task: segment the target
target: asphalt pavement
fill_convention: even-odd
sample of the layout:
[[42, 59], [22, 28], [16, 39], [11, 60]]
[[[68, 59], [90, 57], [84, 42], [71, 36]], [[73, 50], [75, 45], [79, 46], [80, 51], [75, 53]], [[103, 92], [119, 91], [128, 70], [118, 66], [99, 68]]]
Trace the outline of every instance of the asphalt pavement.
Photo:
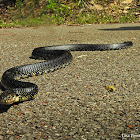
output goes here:
[[[103, 140], [132, 139], [136, 140], [140, 139], [140, 23], [130, 23], [128, 24], [110, 24], [67, 26], [68, 25], [55, 26], [25, 27], [5, 29], [0, 29], [0, 79], [3, 73], [8, 69], [15, 66], [39, 62], [41, 60], [34, 60], [29, 58], [33, 49], [39, 47], [55, 45], [72, 44], [103, 44], [122, 43], [126, 41], [133, 41], [133, 46], [127, 49], [107, 51], [81, 52], [72, 52], [73, 58], [73, 62], [68, 66], [57, 71], [36, 77], [27, 78], [22, 81], [32, 82], [38, 85], [39, 91], [37, 98], [33, 100], [9, 106], [0, 105], [0, 140], [13, 140], [17, 139], [24, 140], [48, 140]], [[113, 91], [108, 91], [107, 87], [112, 87]]]

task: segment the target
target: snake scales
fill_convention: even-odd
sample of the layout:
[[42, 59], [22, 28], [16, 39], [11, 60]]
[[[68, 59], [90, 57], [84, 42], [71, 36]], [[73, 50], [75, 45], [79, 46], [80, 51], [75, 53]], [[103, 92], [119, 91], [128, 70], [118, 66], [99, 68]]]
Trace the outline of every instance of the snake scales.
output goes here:
[[32, 83], [19, 81], [19, 79], [27, 78], [27, 77], [35, 75], [38, 75], [56, 70], [65, 66], [69, 64], [72, 60], [72, 56], [70, 52], [71, 51], [98, 51], [111, 50], [115, 50], [127, 48], [133, 45], [132, 42], [129, 41], [127, 42], [116, 44], [72, 44], [68, 45], [56, 46], [43, 47], [35, 48], [32, 53], [32, 58], [37, 59], [42, 59], [47, 60], [42, 62], [31, 64], [26, 65], [18, 66], [11, 68], [4, 72], [2, 76], [1, 83], [2, 87], [4, 87], [4, 91], [0, 96], [0, 104], [10, 105], [16, 102], [19, 102], [34, 99], [38, 92], [38, 86]]

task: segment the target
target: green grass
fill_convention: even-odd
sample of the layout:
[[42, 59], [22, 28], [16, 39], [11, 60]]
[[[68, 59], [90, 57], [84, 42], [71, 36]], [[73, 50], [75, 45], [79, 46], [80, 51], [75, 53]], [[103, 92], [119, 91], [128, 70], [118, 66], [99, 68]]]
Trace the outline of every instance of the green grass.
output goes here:
[[[19, 25], [22, 26], [37, 26], [47, 24], [58, 24], [56, 25], [63, 24], [97, 24], [116, 23], [136, 22], [136, 17], [133, 13], [140, 10], [139, 6], [137, 9], [129, 10], [127, 14], [121, 13], [112, 14], [112, 11], [107, 10], [109, 11], [101, 10], [103, 11], [91, 10], [87, 10], [84, 6], [85, 3], [81, 3], [78, 8], [78, 3], [67, 3], [67, 5], [62, 3], [59, 3], [55, 0], [48, 0], [45, 4], [44, 3], [42, 8], [37, 8], [34, 2], [34, 0], [28, 1], [27, 2], [25, 6], [21, 1], [22, 0], [17, 0], [16, 5], [17, 7], [14, 9], [9, 7], [9, 10], [11, 14], [10, 19], [6, 20], [6, 23], [1, 17], [0, 22], [0, 27], [14, 27]], [[81, 10], [79, 9], [85, 9], [81, 12], [78, 12]], [[116, 8], [111, 10], [116, 11]]]
[[21, 18], [17, 20], [9, 20], [8, 22], [4, 23], [2, 19], [0, 22], [0, 27], [14, 27], [19, 25], [22, 26], [38, 26], [48, 24], [56, 24], [58, 25], [67, 23], [74, 24], [99, 24], [116, 23], [126, 23], [134, 22], [136, 20], [135, 16], [131, 15], [132, 14], [125, 15], [121, 15], [123, 16], [117, 17], [117, 18], [110, 15], [98, 14], [96, 16], [96, 13], [91, 14], [89, 13], [83, 13], [78, 15], [76, 15], [78, 16], [72, 19], [75, 19], [69, 22], [67, 22], [65, 21], [67, 20], [60, 16], [52, 15], [50, 17], [46, 15], [42, 15], [41, 17], [32, 18], [28, 17], [24, 19]]
[[4, 23], [1, 19], [0, 23], [0, 27], [6, 27], [4, 28], [9, 27], [24, 26], [37, 26], [47, 24], [52, 24], [48, 19], [48, 17], [47, 16], [44, 16], [35, 18], [30, 18], [15, 20], [10, 20], [6, 23]]
[[43, 17], [31, 18], [27, 18], [23, 20], [22, 19], [17, 21], [17, 25], [18, 24], [22, 26], [36, 26], [40, 25], [49, 24], [50, 23], [47, 16], [41, 16]]

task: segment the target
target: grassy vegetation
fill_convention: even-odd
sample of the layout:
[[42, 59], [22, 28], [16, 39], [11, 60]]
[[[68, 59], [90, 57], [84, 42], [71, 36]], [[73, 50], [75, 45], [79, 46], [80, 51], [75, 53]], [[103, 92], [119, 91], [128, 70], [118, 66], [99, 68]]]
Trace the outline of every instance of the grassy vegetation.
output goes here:
[[[23, 26], [36, 26], [46, 24], [84, 24], [115, 23], [120, 23], [133, 22], [137, 20], [137, 16], [135, 13], [140, 10], [140, 6], [136, 6], [138, 1], [139, 0], [134, 0], [136, 1], [131, 4], [128, 5], [124, 4], [125, 5], [120, 4], [118, 0], [87, 0], [78, 0], [80, 1], [72, 0], [46, 0], [17, 0], [14, 7], [7, 6], [8, 9], [7, 12], [2, 14], [0, 18], [0, 27], [11, 27], [20, 25]], [[97, 5], [96, 7], [94, 6]]]

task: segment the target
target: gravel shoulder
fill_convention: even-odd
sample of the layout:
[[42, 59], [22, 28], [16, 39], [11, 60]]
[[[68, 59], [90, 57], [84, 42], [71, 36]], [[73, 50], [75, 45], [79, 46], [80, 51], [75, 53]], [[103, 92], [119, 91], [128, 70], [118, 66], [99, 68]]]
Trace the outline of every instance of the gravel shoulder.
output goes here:
[[[131, 24], [84, 25], [78, 26], [47, 26], [22, 28], [4, 29], [0, 29], [0, 78], [4, 71], [14, 66], [38, 62], [41, 61], [29, 59], [32, 51], [36, 47], [66, 44], [89, 43], [97, 44], [108, 43], [122, 43], [126, 41], [131, 41], [135, 44], [130, 48], [121, 50], [111, 51], [77, 52], [72, 52], [73, 58], [73, 62], [67, 67], [51, 73], [36, 77], [32, 77], [24, 80], [37, 84], [39, 88], [39, 92], [36, 99], [8, 107], [0, 105], [0, 140], [13, 140], [17, 139], [24, 140], [44, 139], [53, 140], [75, 140], [114, 139], [140, 139], [140, 91], [140, 23], [135, 23]], [[106, 86], [113, 86], [116, 90], [112, 92], [107, 92]]]

